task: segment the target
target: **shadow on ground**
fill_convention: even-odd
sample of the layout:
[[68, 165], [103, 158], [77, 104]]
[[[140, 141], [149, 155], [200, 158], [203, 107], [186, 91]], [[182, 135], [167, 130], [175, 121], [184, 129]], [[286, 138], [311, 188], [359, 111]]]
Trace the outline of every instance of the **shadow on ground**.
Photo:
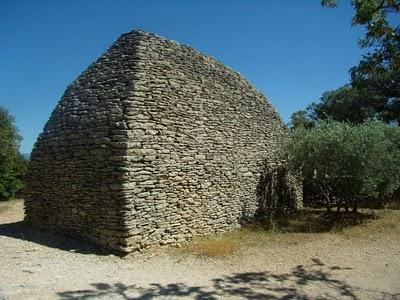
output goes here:
[[49, 247], [67, 251], [75, 252], [83, 254], [89, 254], [106, 255], [110, 254], [110, 252], [99, 248], [90, 243], [77, 240], [58, 233], [53, 233], [49, 231], [42, 229], [35, 228], [28, 224], [22, 221], [12, 223], [0, 224], [0, 235], [28, 241]]
[[335, 212], [327, 213], [321, 209], [315, 209], [305, 208], [307, 209], [300, 210], [287, 217], [276, 218], [274, 222], [282, 232], [301, 233], [318, 233], [335, 231], [339, 231], [362, 224], [370, 220], [374, 220], [378, 218], [376, 214], [369, 212], [368, 213], [362, 212], [355, 213], [351, 212]]
[[[307, 266], [299, 265], [289, 273], [277, 274], [269, 272], [257, 272], [235, 273], [231, 275], [212, 279], [207, 287], [190, 285], [183, 283], [173, 283], [167, 284], [153, 283], [146, 287], [135, 285], [126, 285], [122, 283], [111, 284], [107, 283], [92, 283], [92, 289], [61, 292], [58, 294], [62, 300], [80, 299], [128, 299], [133, 300], [158, 299], [177, 299], [182, 298], [199, 299], [211, 299], [230, 298], [234, 297], [248, 299], [343, 299], [361, 299], [356, 296], [356, 291], [361, 291], [357, 288], [351, 286], [345, 281], [337, 278], [337, 273], [351, 269], [337, 266], [328, 267], [317, 258], [312, 258], [312, 264]], [[395, 295], [369, 290], [362, 291], [373, 298], [386, 299], [397, 299], [400, 294]]]

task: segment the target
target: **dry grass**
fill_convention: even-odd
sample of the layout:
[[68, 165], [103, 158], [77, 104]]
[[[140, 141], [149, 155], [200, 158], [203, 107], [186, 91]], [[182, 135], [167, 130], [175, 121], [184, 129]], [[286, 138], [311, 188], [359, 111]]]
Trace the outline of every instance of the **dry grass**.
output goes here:
[[332, 212], [328, 214], [322, 209], [306, 209], [296, 213], [289, 218], [279, 219], [276, 222], [283, 232], [300, 233], [342, 232], [344, 229], [360, 225], [370, 220], [373, 220], [379, 218], [375, 210], [363, 210], [357, 213], [347, 212]]
[[272, 243], [295, 244], [308, 239], [307, 235], [303, 234], [294, 234], [269, 231], [260, 226], [249, 226], [249, 227], [238, 229], [230, 232], [215, 236], [199, 237], [185, 245], [180, 251], [186, 254], [206, 257], [221, 258], [227, 257], [241, 252], [242, 249], [250, 247], [266, 247]]
[[235, 231], [233, 232], [216, 236], [209, 236], [197, 239], [191, 242], [185, 247], [184, 246], [183, 251], [189, 254], [194, 254], [199, 256], [214, 257], [224, 257], [232, 255], [239, 250], [240, 246], [240, 239], [238, 235], [239, 231]]
[[231, 255], [238, 249], [238, 242], [232, 239], [225, 238], [222, 238], [218, 239], [214, 239], [206, 241], [201, 242], [199, 245], [199, 254], [202, 255], [210, 257], [223, 257]]
[[271, 226], [254, 225], [217, 236], [209, 236], [196, 239], [182, 248], [183, 253], [201, 256], [212, 257], [227, 257], [241, 251], [242, 249], [250, 247], [267, 247], [272, 244], [292, 245], [307, 242], [319, 237], [322, 234], [338, 234], [353, 237], [367, 236], [379, 233], [395, 233], [400, 234], [400, 211], [396, 210], [362, 210], [359, 214], [345, 213], [327, 215], [324, 210], [307, 209], [288, 218], [278, 220]]
[[400, 210], [391, 210], [361, 209], [358, 213], [346, 212], [326, 214], [325, 210], [306, 209], [288, 218], [276, 220], [276, 225], [282, 234], [293, 233], [305, 233], [310, 234], [315, 233], [344, 234], [350, 236], [365, 236], [370, 234], [387, 233], [395, 233], [400, 234]]
[[352, 237], [356, 237], [372, 235], [377, 234], [388, 234], [393, 233], [399, 235], [400, 233], [400, 210], [382, 210], [378, 211], [375, 211], [377, 218], [368, 220], [357, 226], [348, 227], [343, 229], [342, 233], [347, 236]]

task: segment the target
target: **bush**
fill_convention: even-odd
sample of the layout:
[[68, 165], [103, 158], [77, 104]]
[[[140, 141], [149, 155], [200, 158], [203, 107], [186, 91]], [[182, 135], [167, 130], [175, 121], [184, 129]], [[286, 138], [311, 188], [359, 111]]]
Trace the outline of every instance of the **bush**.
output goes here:
[[400, 128], [391, 126], [379, 121], [374, 120], [369, 122], [357, 125], [352, 125], [345, 123], [330, 121], [321, 122], [311, 129], [299, 128], [293, 131], [283, 145], [282, 153], [290, 169], [300, 172], [304, 183], [315, 191], [319, 191], [328, 210], [334, 202], [339, 206], [347, 207], [351, 204], [356, 212], [359, 199], [372, 198], [382, 201], [400, 186]]

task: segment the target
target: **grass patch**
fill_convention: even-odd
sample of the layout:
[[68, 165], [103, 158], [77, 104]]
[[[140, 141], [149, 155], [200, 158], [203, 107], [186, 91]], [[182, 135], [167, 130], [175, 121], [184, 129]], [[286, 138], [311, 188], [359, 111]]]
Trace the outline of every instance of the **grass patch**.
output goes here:
[[218, 239], [213, 239], [206, 241], [202, 241], [199, 245], [199, 254], [204, 256], [213, 257], [225, 257], [234, 254], [234, 253], [238, 248], [238, 244], [235, 240], [227, 238], [220, 238]]
[[395, 233], [400, 234], [400, 211], [396, 210], [362, 210], [358, 213], [346, 212], [326, 214], [325, 210], [311, 209], [306, 209], [297, 213], [288, 218], [277, 219], [274, 223], [268, 225], [264, 224], [255, 224], [220, 235], [214, 236], [199, 237], [182, 248], [183, 253], [206, 257], [221, 258], [230, 256], [248, 247], [267, 247], [278, 244], [293, 245], [309, 241], [318, 237], [320, 233], [331, 234], [341, 234], [351, 237], [367, 236], [380, 233]]
[[201, 237], [194, 240], [187, 245], [182, 251], [199, 256], [214, 257], [226, 257], [232, 255], [239, 250], [241, 238], [240, 237], [240, 230], [216, 236], [211, 236]]
[[228, 257], [234, 254], [239, 253], [242, 249], [250, 247], [266, 247], [273, 243], [279, 242], [287, 244], [295, 244], [304, 239], [305, 237], [296, 236], [295, 238], [292, 234], [285, 234], [277, 228], [273, 230], [267, 230], [263, 227], [258, 225], [252, 225], [246, 227], [234, 230], [233, 231], [218, 235], [213, 235], [202, 237], [198, 237], [190, 242], [181, 249], [182, 253], [204, 257], [221, 258]]
[[361, 209], [358, 213], [348, 212], [332, 212], [328, 214], [325, 210], [317, 209], [305, 209], [285, 218], [277, 218], [272, 225], [259, 225], [266, 228], [267, 232], [288, 233], [342, 233], [358, 235], [363, 235], [386, 232], [395, 232], [400, 233], [400, 210], [381, 210]]
[[396, 210], [381, 210], [376, 212], [376, 218], [368, 220], [357, 226], [350, 227], [344, 228], [343, 233], [347, 236], [351, 237], [355, 237], [366, 236], [376, 234], [384, 234], [391, 233], [400, 234], [400, 211]]
[[377, 214], [371, 210], [366, 210], [357, 213], [347, 212], [336, 212], [326, 213], [326, 211], [322, 209], [305, 209], [295, 213], [288, 217], [276, 218], [273, 222], [257, 224], [270, 233], [314, 233], [335, 232], [339, 232], [348, 227], [356, 226], [362, 224], [368, 220], [375, 219], [377, 218]]

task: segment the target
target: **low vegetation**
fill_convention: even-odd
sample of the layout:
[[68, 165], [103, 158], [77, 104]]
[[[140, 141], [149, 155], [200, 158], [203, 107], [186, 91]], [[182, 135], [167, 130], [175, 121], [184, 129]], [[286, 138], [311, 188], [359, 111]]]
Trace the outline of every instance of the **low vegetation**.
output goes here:
[[195, 241], [193, 245], [187, 249], [190, 252], [200, 256], [215, 257], [225, 257], [233, 254], [239, 250], [240, 242], [239, 244], [240, 240], [237, 235], [232, 234], [230, 235], [224, 235], [213, 237], [208, 237]]
[[277, 219], [275, 223], [266, 225], [262, 224], [253, 225], [220, 235], [216, 236], [209, 236], [196, 239], [183, 247], [181, 251], [188, 254], [207, 257], [218, 257], [222, 258], [239, 253], [247, 247], [257, 246], [266, 247], [274, 243], [296, 244], [311, 240], [320, 234], [337, 235], [357, 238], [358, 237], [366, 237], [381, 233], [398, 235], [400, 232], [400, 211], [396, 210], [381, 210], [361, 209], [359, 213], [345, 212], [340, 213], [336, 212], [328, 213], [321, 209], [305, 209], [294, 214], [288, 218]]
[[376, 212], [376, 218], [367, 220], [356, 226], [349, 227], [344, 229], [342, 233], [347, 236], [360, 237], [377, 234], [388, 234], [386, 235], [395, 234], [399, 239], [400, 229], [400, 211], [396, 210], [380, 210]]

